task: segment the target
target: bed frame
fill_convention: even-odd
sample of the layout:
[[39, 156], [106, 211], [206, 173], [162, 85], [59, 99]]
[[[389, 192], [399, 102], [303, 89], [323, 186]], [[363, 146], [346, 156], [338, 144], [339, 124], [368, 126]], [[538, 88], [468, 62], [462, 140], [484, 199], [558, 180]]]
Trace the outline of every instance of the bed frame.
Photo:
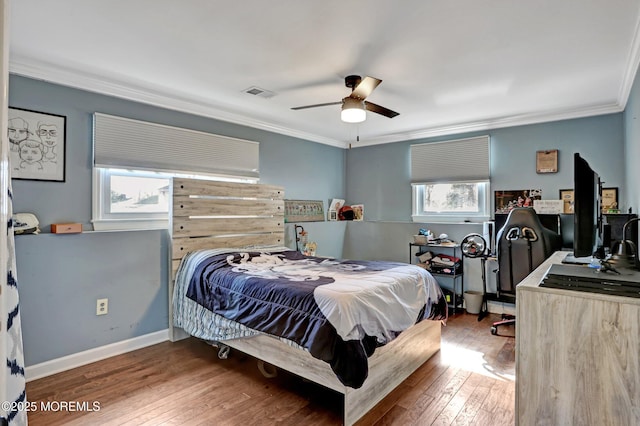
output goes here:
[[[284, 245], [284, 191], [281, 187], [259, 184], [244, 184], [174, 178], [172, 184], [172, 199], [170, 228], [172, 235], [171, 259], [172, 273], [169, 285], [169, 321], [170, 340], [175, 341], [189, 336], [182, 329], [173, 326], [173, 315], [172, 298], [175, 274], [183, 256], [190, 251], [206, 248], [240, 248], [252, 245]], [[440, 321], [422, 321], [404, 332], [397, 338], [383, 347], [379, 348], [369, 360], [369, 375], [361, 388], [355, 389], [345, 386], [338, 380], [328, 364], [313, 357], [307, 352], [290, 346], [279, 340], [265, 335], [224, 341], [227, 346], [344, 394], [344, 425], [352, 425], [379, 402], [440, 349], [441, 329]]]

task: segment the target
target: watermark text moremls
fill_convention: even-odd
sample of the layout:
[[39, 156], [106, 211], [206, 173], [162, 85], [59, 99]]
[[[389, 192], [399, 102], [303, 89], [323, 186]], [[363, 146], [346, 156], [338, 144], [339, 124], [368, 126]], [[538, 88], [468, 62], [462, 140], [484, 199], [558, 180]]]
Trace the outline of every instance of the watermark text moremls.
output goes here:
[[42, 401], [38, 402], [20, 401], [11, 402], [9, 401], [4, 401], [0, 403], [0, 407], [4, 412], [23, 411], [28, 411], [71, 412], [87, 412], [100, 411], [101, 405], [99, 401]]
[[79, 411], [83, 412], [100, 411], [100, 402], [98, 401], [40, 401], [40, 411], [61, 411], [74, 412]]

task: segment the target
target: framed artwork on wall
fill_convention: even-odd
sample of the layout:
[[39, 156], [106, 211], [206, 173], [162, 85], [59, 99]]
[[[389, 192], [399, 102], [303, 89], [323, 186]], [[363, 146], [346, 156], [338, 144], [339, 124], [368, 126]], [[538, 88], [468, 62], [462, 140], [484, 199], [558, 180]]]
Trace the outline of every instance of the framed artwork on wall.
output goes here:
[[559, 189], [559, 197], [562, 202], [563, 200], [563, 213], [568, 214], [574, 214], [574, 189]]
[[363, 221], [364, 217], [364, 205], [362, 204], [357, 204], [351, 206], [354, 212], [354, 220], [357, 221]]
[[10, 156], [11, 178], [20, 179], [65, 182], [65, 150], [66, 128], [66, 117], [58, 115], [10, 107], [8, 111], [8, 134], [10, 149]]
[[324, 205], [323, 201], [309, 200], [285, 200], [285, 223], [300, 222], [323, 221], [325, 220], [324, 209]]
[[345, 201], [344, 199], [332, 199], [329, 206], [328, 213], [328, 220], [331, 221], [337, 221], [338, 219], [338, 212], [343, 205], [344, 207]]
[[536, 173], [558, 173], [558, 149], [552, 150], [536, 151]]
[[602, 195], [601, 199], [602, 205], [602, 213], [619, 213], [618, 188], [616, 187], [611, 188], [602, 188]]

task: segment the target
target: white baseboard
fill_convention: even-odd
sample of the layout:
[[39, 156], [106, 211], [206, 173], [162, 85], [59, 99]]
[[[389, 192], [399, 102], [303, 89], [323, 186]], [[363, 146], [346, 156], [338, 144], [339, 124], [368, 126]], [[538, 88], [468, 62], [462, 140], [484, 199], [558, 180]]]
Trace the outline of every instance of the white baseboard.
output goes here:
[[66, 356], [30, 366], [25, 367], [25, 376], [27, 382], [48, 376], [94, 362], [159, 343], [169, 340], [169, 330], [165, 329], [160, 331], [121, 341]]
[[[505, 302], [491, 301], [487, 301], [487, 309], [489, 313], [515, 315], [515, 304]], [[462, 307], [466, 309], [466, 304]]]
[[488, 310], [490, 313], [503, 314], [515, 315], [515, 304], [512, 304], [504, 302], [492, 301], [488, 301]]

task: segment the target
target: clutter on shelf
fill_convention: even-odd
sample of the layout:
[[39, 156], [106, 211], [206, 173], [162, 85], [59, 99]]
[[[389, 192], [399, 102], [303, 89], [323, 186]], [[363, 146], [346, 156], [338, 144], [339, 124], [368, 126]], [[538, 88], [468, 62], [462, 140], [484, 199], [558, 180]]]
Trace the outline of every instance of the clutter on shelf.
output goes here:
[[414, 235], [413, 237], [415, 245], [416, 244], [421, 244], [425, 245], [428, 244], [428, 237], [425, 235]]
[[430, 251], [416, 252], [416, 256], [420, 262], [416, 264], [431, 272], [442, 274], [454, 275], [462, 273], [462, 263], [460, 258], [444, 254], [435, 254]]
[[431, 244], [454, 245], [456, 243], [447, 237], [449, 236], [445, 233], [440, 234], [437, 238], [430, 229], [420, 228], [418, 234], [413, 236], [414, 244], [419, 244], [424, 245]]

